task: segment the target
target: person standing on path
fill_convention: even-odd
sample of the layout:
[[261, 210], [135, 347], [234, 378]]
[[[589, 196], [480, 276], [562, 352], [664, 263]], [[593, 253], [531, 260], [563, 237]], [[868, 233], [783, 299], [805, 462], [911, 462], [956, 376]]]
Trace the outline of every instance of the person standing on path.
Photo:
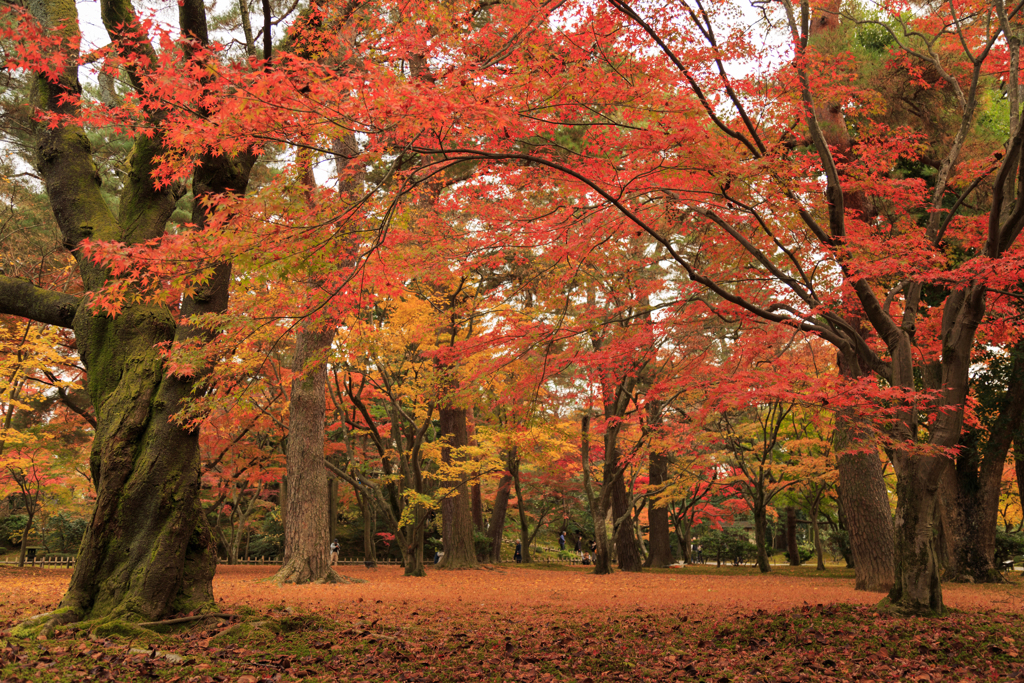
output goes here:
[[564, 551], [566, 546], [565, 531], [561, 531], [558, 539], [560, 547], [560, 550]]

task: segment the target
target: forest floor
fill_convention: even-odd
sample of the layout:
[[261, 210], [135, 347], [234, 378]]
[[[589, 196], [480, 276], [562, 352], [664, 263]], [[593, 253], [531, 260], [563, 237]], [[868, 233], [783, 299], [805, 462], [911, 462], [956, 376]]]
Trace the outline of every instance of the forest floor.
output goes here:
[[0, 568], [0, 681], [90, 682], [95, 681], [142, 681], [258, 683], [264, 681], [677, 681], [1024, 681], [1024, 577], [1019, 571], [998, 585], [943, 585], [948, 614], [938, 618], [903, 618], [875, 609], [882, 595], [854, 591], [851, 570], [778, 567], [766, 576], [747, 568], [705, 566], [595, 577], [586, 567], [499, 565], [464, 571], [430, 570], [426, 579], [403, 578], [399, 567], [339, 567], [340, 572], [365, 583], [279, 588], [265, 581], [276, 567], [219, 567], [214, 586], [220, 611], [234, 616], [194, 623], [170, 636], [140, 630], [106, 633], [67, 629], [46, 640], [11, 638], [8, 630], [22, 618], [54, 608], [66, 585], [71, 570]]

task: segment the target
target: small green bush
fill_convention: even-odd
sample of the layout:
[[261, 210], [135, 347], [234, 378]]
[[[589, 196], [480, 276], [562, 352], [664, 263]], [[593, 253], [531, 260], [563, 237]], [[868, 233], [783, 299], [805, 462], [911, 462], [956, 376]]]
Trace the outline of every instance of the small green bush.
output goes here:
[[1024, 555], [1024, 534], [1016, 534], [1001, 532], [996, 532], [996, 543], [995, 556], [996, 568], [1001, 568], [1003, 564], [1013, 558]]
[[724, 563], [731, 563], [737, 565], [756, 560], [757, 552], [756, 545], [749, 541], [746, 533], [740, 530], [732, 529], [733, 530], [713, 531], [707, 532], [699, 541], [703, 548], [703, 556], [706, 561], [715, 561], [719, 564]]
[[[803, 544], [798, 544], [798, 553], [801, 564], [805, 563], [811, 559], [814, 556], [815, 552], [813, 545]], [[790, 560], [789, 552], [787, 548], [784, 552], [784, 557], [788, 563]]]

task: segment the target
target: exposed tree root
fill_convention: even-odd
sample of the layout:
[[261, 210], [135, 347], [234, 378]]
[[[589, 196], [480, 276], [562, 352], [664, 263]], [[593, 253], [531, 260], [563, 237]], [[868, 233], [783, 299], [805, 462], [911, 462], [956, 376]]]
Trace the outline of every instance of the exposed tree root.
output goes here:
[[365, 583], [362, 579], [357, 579], [338, 574], [328, 566], [324, 572], [315, 573], [311, 570], [307, 562], [301, 560], [293, 559], [284, 565], [271, 579], [276, 585], [313, 583], [320, 584], [340, 584]]
[[20, 623], [10, 632], [13, 637], [36, 637], [41, 635], [49, 637], [58, 627], [80, 621], [84, 615], [81, 610], [71, 607], [63, 607], [53, 611], [33, 616]]
[[147, 628], [155, 626], [172, 625], [192, 622], [209, 618], [230, 619], [235, 615], [224, 613], [209, 613], [207, 614], [201, 614], [158, 621], [137, 623], [136, 626]]

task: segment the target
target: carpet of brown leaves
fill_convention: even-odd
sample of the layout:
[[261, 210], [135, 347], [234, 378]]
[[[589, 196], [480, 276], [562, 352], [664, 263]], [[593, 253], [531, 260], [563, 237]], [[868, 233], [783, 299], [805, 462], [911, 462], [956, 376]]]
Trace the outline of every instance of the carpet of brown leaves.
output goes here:
[[[278, 587], [267, 581], [274, 567], [220, 567], [214, 584], [221, 611], [249, 613], [256, 629], [236, 638], [230, 628], [240, 620], [200, 623], [178, 635], [149, 642], [70, 630], [49, 641], [18, 641], [0, 636], [0, 679], [7, 681], [94, 681], [161, 680], [202, 683], [250, 683], [303, 680], [439, 682], [473, 680], [506, 681], [788, 681], [817, 680], [1024, 681], [1024, 581], [1019, 576], [1007, 584], [980, 586], [948, 585], [943, 588], [951, 615], [934, 619], [907, 618], [878, 613], [873, 607], [881, 595], [853, 591], [853, 579], [816, 576], [813, 572], [783, 568], [770, 574], [700, 568], [597, 577], [580, 568], [544, 569], [504, 565], [457, 572], [431, 571], [425, 579], [404, 578], [398, 567], [340, 567], [341, 572], [366, 583]], [[69, 576], [69, 570], [0, 570], [0, 629], [56, 605]]]

